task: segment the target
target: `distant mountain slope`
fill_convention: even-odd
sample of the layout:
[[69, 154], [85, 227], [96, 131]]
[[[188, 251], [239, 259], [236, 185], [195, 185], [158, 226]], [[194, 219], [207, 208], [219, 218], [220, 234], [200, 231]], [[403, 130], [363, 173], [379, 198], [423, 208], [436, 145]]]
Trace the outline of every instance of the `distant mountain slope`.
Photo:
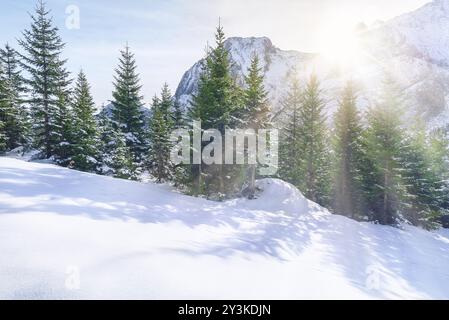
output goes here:
[[[329, 116], [333, 113], [342, 86], [349, 79], [354, 80], [359, 86], [359, 98], [361, 107], [366, 107], [374, 103], [377, 97], [386, 72], [392, 74], [403, 91], [405, 99], [406, 116], [418, 115], [427, 122], [430, 128], [445, 126], [449, 123], [449, 0], [436, 0], [415, 11], [400, 16], [372, 29], [366, 30], [359, 36], [362, 49], [360, 60], [356, 65], [349, 67], [336, 66], [318, 54], [305, 53], [294, 51], [285, 51], [275, 47], [268, 38], [230, 38], [225, 42], [234, 63], [233, 73], [237, 80], [241, 83], [251, 57], [256, 52], [262, 60], [265, 73], [265, 85], [268, 91], [274, 114], [281, 108], [280, 102], [288, 89], [288, 81], [295, 70], [302, 82], [314, 71], [320, 78], [328, 104]], [[184, 106], [188, 107], [191, 94], [195, 92], [201, 68], [201, 61], [195, 64], [183, 76], [176, 92], [176, 96]]]

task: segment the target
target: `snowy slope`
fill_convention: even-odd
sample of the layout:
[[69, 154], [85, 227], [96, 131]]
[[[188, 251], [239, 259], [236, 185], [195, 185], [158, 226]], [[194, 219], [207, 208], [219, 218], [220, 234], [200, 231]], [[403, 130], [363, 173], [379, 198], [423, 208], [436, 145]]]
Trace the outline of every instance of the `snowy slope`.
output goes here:
[[272, 299], [317, 298], [449, 298], [449, 231], [431, 233], [409, 226], [403, 230], [352, 221], [343, 217], [335, 216], [304, 198], [297, 189], [279, 180], [264, 180], [258, 183], [264, 190], [258, 200], [250, 201], [241, 199], [220, 203], [179, 195], [167, 187], [139, 183], [82, 173], [47, 164], [31, 163], [9, 158], [0, 158], [0, 298], [64, 298], [194, 298], [256, 298]]
[[[449, 32], [449, 0], [436, 0], [419, 9], [403, 15], [364, 31], [360, 36], [360, 44], [361, 50], [353, 66], [339, 66], [318, 54], [282, 50], [274, 46], [268, 38], [230, 38], [225, 42], [235, 66], [233, 70], [234, 75], [241, 83], [251, 57], [256, 52], [261, 59], [265, 72], [265, 85], [269, 93], [271, 103], [275, 114], [281, 107], [280, 100], [285, 96], [288, 89], [288, 82], [295, 69], [302, 83], [314, 71], [320, 79], [328, 105], [329, 116], [334, 112], [338, 96], [344, 83], [349, 79], [354, 80], [359, 86], [360, 107], [365, 108], [372, 104], [379, 95], [381, 83], [387, 72], [393, 75], [404, 93], [407, 116], [417, 115], [426, 120], [430, 128], [441, 127], [449, 124]], [[176, 95], [185, 106], [196, 89], [201, 67], [199, 62], [186, 72], [179, 85]]]

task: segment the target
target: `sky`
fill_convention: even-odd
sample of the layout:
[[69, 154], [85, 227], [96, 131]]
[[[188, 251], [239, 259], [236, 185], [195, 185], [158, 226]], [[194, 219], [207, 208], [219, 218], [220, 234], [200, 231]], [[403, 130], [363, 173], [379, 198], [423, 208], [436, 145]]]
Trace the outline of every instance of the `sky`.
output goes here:
[[[127, 43], [135, 54], [143, 87], [142, 92], [146, 103], [150, 102], [153, 95], [159, 92], [164, 82], [168, 83], [174, 92], [184, 72], [203, 56], [207, 43], [213, 43], [214, 32], [220, 18], [227, 36], [265, 36], [270, 38], [275, 46], [285, 50], [295, 50], [311, 52], [317, 51], [325, 36], [324, 30], [331, 30], [337, 27], [342, 30], [353, 28], [361, 22], [369, 25], [378, 21], [387, 20], [403, 13], [417, 9], [430, 0], [211, 0], [129, 0], [125, 1], [97, 0], [46, 0], [47, 7], [52, 10], [52, 16], [66, 45], [63, 56], [68, 59], [68, 68], [74, 75], [82, 68], [86, 73], [91, 84], [95, 101], [99, 105], [111, 99], [113, 77], [120, 51]], [[2, 0], [0, 16], [0, 44], [8, 43], [15, 48], [23, 30], [29, 28], [30, 22], [29, 14], [33, 12], [37, 0]], [[79, 15], [79, 24], [73, 24], [71, 18]]]

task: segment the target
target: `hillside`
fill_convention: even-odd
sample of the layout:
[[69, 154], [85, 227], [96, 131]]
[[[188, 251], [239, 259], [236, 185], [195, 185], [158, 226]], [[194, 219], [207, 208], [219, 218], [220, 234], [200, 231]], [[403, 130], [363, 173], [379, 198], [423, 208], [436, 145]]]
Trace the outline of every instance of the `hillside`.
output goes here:
[[258, 182], [263, 191], [254, 201], [239, 199], [220, 203], [181, 195], [165, 186], [133, 182], [78, 172], [48, 164], [34, 163], [3, 157], [0, 161], [0, 287], [0, 298], [36, 298], [40, 299], [61, 298], [155, 298], [224, 299], [371, 298], [449, 298], [449, 231], [443, 230], [433, 233], [407, 226], [402, 229], [357, 222], [330, 213], [304, 198], [297, 189], [279, 180], [268, 179]]

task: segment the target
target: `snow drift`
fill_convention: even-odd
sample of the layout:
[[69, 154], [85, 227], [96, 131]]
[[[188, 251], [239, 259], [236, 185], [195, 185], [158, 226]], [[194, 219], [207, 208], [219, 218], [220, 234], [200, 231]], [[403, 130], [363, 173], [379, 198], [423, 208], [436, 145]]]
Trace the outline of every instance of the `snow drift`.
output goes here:
[[221, 299], [376, 298], [396, 299], [401, 298], [449, 298], [449, 231], [429, 232], [408, 226], [401, 229], [356, 222], [330, 213], [304, 198], [296, 188], [279, 180], [267, 179], [258, 182], [263, 191], [257, 200], [238, 199], [224, 202], [214, 202], [182, 195], [165, 186], [133, 182], [78, 172], [48, 164], [26, 162], [16, 159], [0, 157], [0, 298], [71, 299], [88, 298]]

